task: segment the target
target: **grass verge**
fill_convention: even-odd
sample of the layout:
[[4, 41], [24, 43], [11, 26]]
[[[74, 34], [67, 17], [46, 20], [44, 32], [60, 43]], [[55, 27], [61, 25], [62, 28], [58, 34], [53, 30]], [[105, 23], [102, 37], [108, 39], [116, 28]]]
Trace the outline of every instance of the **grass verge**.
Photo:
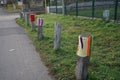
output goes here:
[[[39, 41], [37, 39], [37, 32], [31, 32], [31, 31], [30, 27], [26, 26], [26, 24], [19, 19], [16, 19], [16, 21], [19, 25], [23, 26], [28, 33], [33, 42], [34, 43], [37, 50], [40, 54], [42, 59], [49, 68], [51, 74], [55, 76], [56, 80], [75, 80], [75, 68], [77, 60], [76, 53], [78, 42], [78, 36], [81, 34], [92, 34], [93, 36], [93, 44], [91, 57], [89, 66], [88, 75], [88, 80], [120, 80], [120, 50], [119, 52], [120, 46], [120, 24], [118, 24], [111, 22], [108, 23], [100, 20], [91, 20], [76, 18], [70, 16], [54, 15], [38, 15], [37, 17], [45, 18], [44, 19], [45, 23], [44, 24], [44, 36], [43, 40]], [[57, 22], [61, 23], [62, 27], [61, 47], [59, 50], [55, 51], [53, 50], [54, 32], [54, 23]]]

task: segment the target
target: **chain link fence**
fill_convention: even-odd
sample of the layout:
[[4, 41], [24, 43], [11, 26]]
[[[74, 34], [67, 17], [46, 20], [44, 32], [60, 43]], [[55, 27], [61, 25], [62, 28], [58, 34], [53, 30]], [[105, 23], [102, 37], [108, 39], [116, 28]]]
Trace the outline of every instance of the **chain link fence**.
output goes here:
[[52, 13], [61, 14], [68, 15], [81, 16], [95, 18], [103, 18], [103, 13], [107, 10], [109, 13], [109, 19], [111, 20], [120, 21], [120, 0], [49, 0], [49, 12]]

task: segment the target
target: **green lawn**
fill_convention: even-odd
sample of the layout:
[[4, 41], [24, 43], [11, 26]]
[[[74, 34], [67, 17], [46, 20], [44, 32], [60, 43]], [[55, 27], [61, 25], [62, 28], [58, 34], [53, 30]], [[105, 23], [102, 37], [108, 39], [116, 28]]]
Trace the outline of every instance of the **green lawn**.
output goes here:
[[[19, 24], [25, 28], [33, 42], [36, 48], [36, 49], [40, 54], [42, 59], [45, 63], [51, 73], [56, 79], [57, 80], [75, 80], [75, 68], [77, 60], [76, 52], [77, 50], [78, 40], [78, 36], [81, 34], [89, 34], [93, 35], [93, 44], [91, 57], [89, 66], [88, 75], [88, 80], [120, 80], [120, 24], [118, 24], [111, 22], [108, 23], [100, 20], [91, 20], [76, 18], [70, 16], [54, 15], [38, 15], [37, 17], [45, 18], [44, 19], [45, 22], [44, 27], [44, 37], [42, 41], [38, 41], [37, 38], [37, 32], [32, 32], [30, 28], [31, 27], [26, 26], [26, 24], [19, 19], [16, 20], [18, 24]], [[54, 23], [57, 22], [61, 23], [62, 28], [61, 47], [59, 50], [55, 51], [54, 51], [53, 47], [54, 35]]]

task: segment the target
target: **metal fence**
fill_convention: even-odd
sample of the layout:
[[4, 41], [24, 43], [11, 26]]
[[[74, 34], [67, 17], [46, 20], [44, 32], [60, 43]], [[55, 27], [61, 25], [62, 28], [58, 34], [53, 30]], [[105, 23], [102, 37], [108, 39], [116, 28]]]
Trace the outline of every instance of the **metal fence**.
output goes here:
[[49, 12], [51, 13], [62, 14], [67, 15], [82, 16], [94, 18], [103, 18], [103, 13], [105, 10], [109, 10], [109, 19], [117, 21], [120, 21], [120, 0], [49, 0], [49, 10], [50, 8]]

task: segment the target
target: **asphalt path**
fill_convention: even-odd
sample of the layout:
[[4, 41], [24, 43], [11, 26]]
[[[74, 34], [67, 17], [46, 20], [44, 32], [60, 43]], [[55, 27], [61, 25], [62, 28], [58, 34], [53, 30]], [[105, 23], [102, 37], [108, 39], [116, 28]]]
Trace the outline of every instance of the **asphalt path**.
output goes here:
[[16, 13], [7, 13], [3, 12], [1, 8], [0, 9], [0, 80], [55, 80], [49, 75], [48, 70], [44, 65], [40, 58], [39, 54], [36, 52], [34, 47], [32, 43], [27, 36], [25, 31], [15, 22], [15, 18], [19, 17], [20, 16]]

